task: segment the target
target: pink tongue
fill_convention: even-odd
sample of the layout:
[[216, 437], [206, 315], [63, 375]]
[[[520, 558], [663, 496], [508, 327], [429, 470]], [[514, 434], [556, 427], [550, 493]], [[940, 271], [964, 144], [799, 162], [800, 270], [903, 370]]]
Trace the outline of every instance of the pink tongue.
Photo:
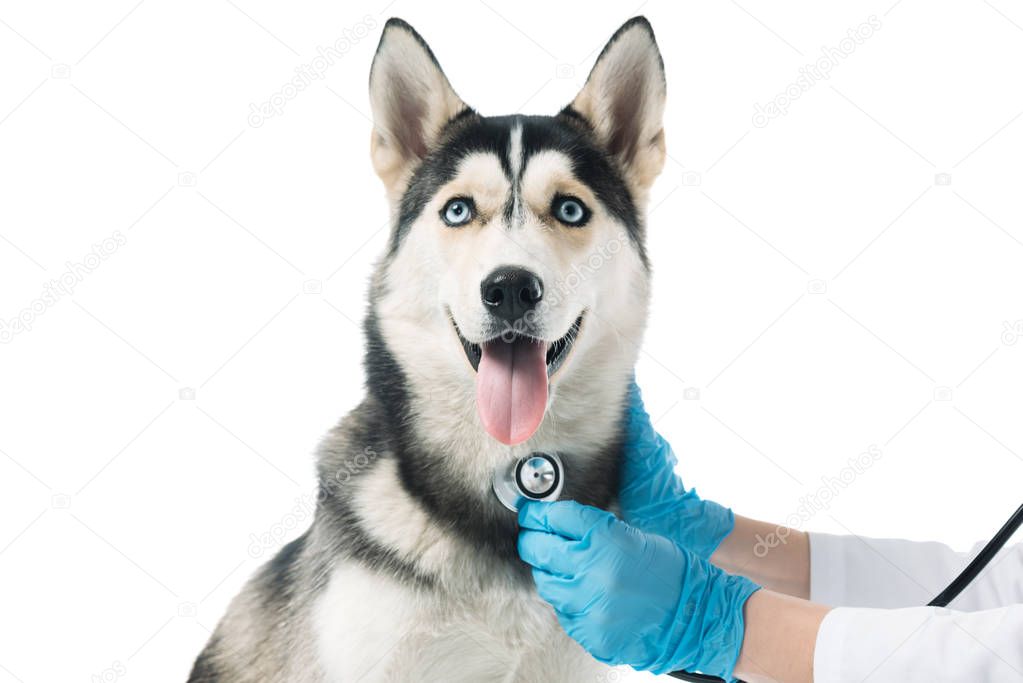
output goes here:
[[548, 383], [546, 363], [547, 344], [520, 338], [511, 343], [497, 340], [483, 344], [477, 379], [477, 401], [478, 413], [487, 432], [503, 443], [513, 445], [523, 442], [533, 435], [543, 419], [547, 401]]

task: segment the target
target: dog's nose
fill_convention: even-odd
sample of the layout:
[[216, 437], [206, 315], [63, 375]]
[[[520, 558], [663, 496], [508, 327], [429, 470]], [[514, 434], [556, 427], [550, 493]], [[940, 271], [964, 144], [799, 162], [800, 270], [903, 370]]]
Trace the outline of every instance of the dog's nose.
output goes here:
[[520, 319], [540, 302], [543, 296], [543, 285], [538, 276], [527, 270], [516, 267], [505, 266], [495, 270], [481, 283], [481, 296], [483, 304], [494, 316], [510, 322]]

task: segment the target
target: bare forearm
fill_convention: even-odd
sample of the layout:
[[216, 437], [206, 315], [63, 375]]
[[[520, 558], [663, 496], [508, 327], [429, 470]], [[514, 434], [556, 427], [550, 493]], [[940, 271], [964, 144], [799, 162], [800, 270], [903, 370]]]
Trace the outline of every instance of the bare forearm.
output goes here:
[[745, 576], [767, 589], [799, 598], [808, 599], [810, 591], [810, 579], [809, 540], [804, 532], [735, 515], [735, 528], [722, 542], [711, 558], [711, 562], [730, 573]]
[[762, 588], [753, 594], [744, 607], [745, 633], [740, 655], [734, 673], [743, 680], [752, 683], [812, 683], [814, 648], [821, 623], [830, 608]]
[[817, 634], [822, 620], [830, 608], [806, 601], [810, 593], [810, 557], [808, 536], [804, 532], [736, 515], [734, 529], [713, 554], [710, 561], [728, 572], [745, 576], [764, 587], [751, 596], [744, 608], [745, 634], [735, 674], [750, 683], [810, 683], [813, 679], [813, 657]]

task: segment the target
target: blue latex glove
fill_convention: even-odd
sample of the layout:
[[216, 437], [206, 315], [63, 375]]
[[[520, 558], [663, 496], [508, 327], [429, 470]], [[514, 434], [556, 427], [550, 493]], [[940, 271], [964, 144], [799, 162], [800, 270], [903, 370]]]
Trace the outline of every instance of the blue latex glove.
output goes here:
[[640, 390], [633, 381], [629, 388], [625, 429], [624, 458], [619, 498], [622, 516], [625, 521], [646, 531], [667, 537], [704, 559], [708, 559], [722, 541], [734, 528], [734, 516], [731, 510], [714, 502], [702, 500], [693, 488], [687, 491], [674, 469], [678, 461], [669, 443], [655, 431], [643, 404]]
[[682, 669], [716, 675], [729, 680], [738, 657], [744, 634], [743, 606], [748, 597], [760, 587], [745, 578], [730, 575], [665, 538], [642, 531], [623, 522], [610, 513], [571, 501], [550, 503], [528, 502], [519, 511], [520, 534], [517, 545], [521, 559], [533, 567], [532, 574], [540, 596], [553, 606], [561, 627], [596, 659], [610, 665], [624, 664], [659, 674]]

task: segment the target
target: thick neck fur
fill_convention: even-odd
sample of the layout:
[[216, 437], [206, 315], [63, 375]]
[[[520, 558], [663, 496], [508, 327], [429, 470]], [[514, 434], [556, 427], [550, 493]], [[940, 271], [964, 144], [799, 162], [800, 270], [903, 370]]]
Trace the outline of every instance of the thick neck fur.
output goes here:
[[[380, 427], [386, 434], [388, 451], [396, 458], [402, 488], [434, 518], [462, 540], [505, 561], [516, 559], [515, 543], [518, 529], [515, 515], [500, 504], [490, 488], [494, 469], [534, 450], [558, 451], [564, 461], [567, 475], [563, 497], [604, 508], [613, 505], [618, 485], [619, 454], [621, 447], [620, 425], [626, 377], [617, 378], [618, 387], [609, 387], [603, 392], [610, 405], [599, 406], [578, 396], [574, 406], [571, 394], [582, 381], [566, 382], [552, 402], [552, 411], [537, 434], [521, 447], [504, 446], [485, 433], [474, 416], [475, 404], [470, 395], [450, 393], [438, 378], [443, 392], [418, 397], [417, 384], [400, 365], [381, 332], [380, 322], [374, 310], [368, 317], [365, 325], [368, 342], [366, 364], [370, 399], [378, 403], [387, 419]], [[585, 436], [573, 437], [576, 432], [585, 432]], [[614, 381], [604, 377], [605, 384]]]

